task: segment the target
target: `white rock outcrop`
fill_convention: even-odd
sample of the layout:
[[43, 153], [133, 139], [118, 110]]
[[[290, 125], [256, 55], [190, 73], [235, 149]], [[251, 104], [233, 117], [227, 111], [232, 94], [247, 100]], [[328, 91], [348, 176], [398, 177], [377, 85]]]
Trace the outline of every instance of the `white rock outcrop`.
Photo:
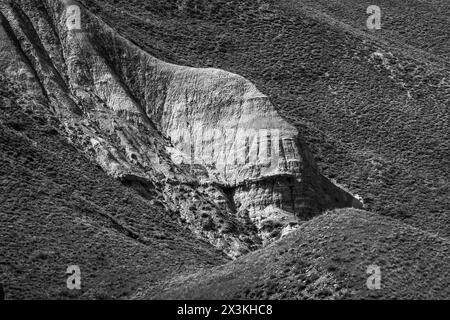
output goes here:
[[[74, 145], [82, 149], [108, 173], [134, 188], [151, 201], [155, 201], [182, 223], [186, 223], [192, 231], [209, 241], [232, 256], [236, 256], [295, 228], [297, 223], [330, 208], [352, 206], [358, 206], [359, 202], [320, 174], [308, 149], [298, 135], [297, 129], [281, 118], [267, 96], [263, 94], [250, 82], [241, 76], [217, 69], [198, 69], [166, 63], [150, 55], [123, 37], [75, 1], [51, 0], [21, 0], [0, 3], [2, 22], [0, 32], [5, 41], [0, 44], [1, 71], [24, 85], [24, 90], [47, 104], [63, 123], [65, 134]], [[74, 5], [80, 7], [80, 30], [69, 30], [67, 26], [68, 8]]]

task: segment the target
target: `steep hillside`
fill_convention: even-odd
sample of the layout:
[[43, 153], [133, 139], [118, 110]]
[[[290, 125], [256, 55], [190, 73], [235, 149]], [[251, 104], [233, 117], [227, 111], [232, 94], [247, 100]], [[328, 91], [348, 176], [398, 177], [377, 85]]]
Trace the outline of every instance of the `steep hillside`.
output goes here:
[[[327, 15], [358, 30], [366, 33], [390, 46], [408, 50], [416, 51], [417, 55], [449, 65], [450, 52], [449, 48], [450, 36], [447, 31], [450, 24], [450, 19], [446, 13], [450, 8], [450, 3], [445, 0], [435, 0], [431, 1], [411, 0], [400, 1], [384, 0], [377, 1], [351, 0], [340, 1], [336, 0], [302, 0], [298, 1], [284, 0], [280, 2], [288, 8], [294, 6], [308, 7], [319, 15]], [[366, 25], [367, 17], [366, 13], [367, 7], [374, 4], [378, 5], [381, 11], [382, 28], [376, 32], [368, 31]]]
[[[0, 0], [0, 280], [8, 299], [87, 299], [224, 298], [273, 299], [448, 298], [450, 254], [449, 126], [450, 82], [447, 5], [446, 1], [380, 1], [384, 16], [383, 30], [365, 31], [366, 1], [252, 0]], [[69, 291], [66, 287], [68, 265], [80, 265], [83, 280], [82, 291]], [[366, 290], [367, 266], [378, 265], [382, 272], [382, 290]], [[80, 8], [81, 27], [72, 30], [66, 25], [73, 5]], [[418, 25], [410, 24], [420, 14]]]
[[[19, 91], [15, 90], [12, 83], [0, 76], [0, 178], [0, 282], [4, 287], [6, 299], [62, 299], [77, 298], [86, 299], [125, 298], [133, 293], [144, 283], [152, 283], [182, 272], [191, 272], [201, 267], [210, 267], [226, 262], [227, 257], [208, 243], [200, 240], [176, 222], [176, 217], [170, 215], [160, 203], [146, 200], [129, 188], [112, 178], [71, 145], [58, 132], [63, 128], [55, 117], [49, 117], [45, 105], [37, 106]], [[69, 291], [66, 286], [66, 268], [71, 265], [78, 265], [81, 269], [82, 291]]]
[[[37, 100], [44, 101], [61, 121], [67, 138], [96, 162], [111, 176], [119, 179], [134, 188], [150, 201], [160, 198], [166, 208], [197, 235], [234, 257], [254, 249], [295, 228], [298, 222], [314, 216], [327, 209], [339, 207], [361, 206], [356, 199], [321, 175], [308, 148], [295, 128], [280, 117], [270, 100], [245, 78], [219, 69], [201, 69], [170, 64], [155, 58], [115, 32], [109, 25], [75, 2], [22, 0], [2, 4], [3, 37], [2, 52], [6, 76], [18, 83]], [[71, 13], [69, 4], [77, 6], [82, 23], [74, 31], [66, 26]]]
[[[386, 17], [384, 28], [380, 32], [364, 31], [364, 23], [367, 18], [365, 1], [344, 1], [339, 5], [334, 1], [176, 1], [97, 1], [83, 1], [89, 8], [115, 25], [121, 33], [154, 55], [172, 62], [195, 66], [213, 66], [243, 75], [268, 96], [283, 116], [298, 128], [323, 172], [363, 198], [368, 210], [400, 219], [405, 222], [448, 237], [450, 231], [449, 214], [449, 171], [450, 147], [448, 131], [450, 96], [449, 69], [445, 59], [449, 51], [449, 44], [442, 36], [450, 26], [446, 12], [448, 1], [434, 1], [426, 5], [423, 1], [380, 1]], [[424, 45], [428, 39], [438, 44], [427, 49]], [[397, 35], [408, 45], [401, 45], [396, 42]], [[412, 19], [418, 23], [408, 23]]]
[[[300, 229], [274, 244], [225, 265], [186, 276], [179, 276], [164, 284], [146, 291], [145, 298], [182, 299], [447, 299], [450, 294], [450, 276], [448, 267], [450, 262], [450, 242], [446, 239], [422, 231], [391, 219], [361, 211], [342, 209], [317, 217], [303, 224]], [[381, 290], [369, 290], [366, 284], [370, 274], [366, 273], [368, 267], [373, 265], [378, 266], [381, 272]]]

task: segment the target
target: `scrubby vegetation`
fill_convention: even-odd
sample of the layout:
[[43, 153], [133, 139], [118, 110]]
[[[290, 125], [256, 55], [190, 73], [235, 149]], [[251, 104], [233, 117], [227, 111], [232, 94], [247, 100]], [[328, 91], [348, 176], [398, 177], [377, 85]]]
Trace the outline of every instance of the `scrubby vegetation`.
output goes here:
[[[83, 1], [87, 6], [112, 24], [124, 35], [154, 55], [171, 62], [199, 67], [211, 66], [225, 69], [247, 77], [269, 96], [285, 118], [296, 124], [308, 143], [325, 175], [332, 178], [363, 198], [368, 210], [395, 218], [445, 236], [450, 234], [449, 213], [449, 189], [450, 147], [448, 131], [450, 96], [449, 70], [445, 58], [450, 49], [443, 36], [448, 34], [448, 2], [440, 1], [427, 4], [417, 1], [385, 1], [380, 4], [386, 14], [384, 26], [380, 34], [365, 30], [367, 2], [358, 0], [342, 2], [334, 1], [246, 1], [242, 0], [184, 1], [185, 5], [180, 7], [181, 1], [110, 1]], [[408, 45], [398, 44], [402, 38]], [[430, 40], [437, 45], [427, 47]]]
[[[223, 254], [208, 244], [195, 238], [192, 233], [180, 227], [164, 210], [108, 176], [57, 133], [58, 123], [56, 119], [47, 117], [46, 107], [36, 105], [21, 95], [21, 91], [5, 79], [0, 77], [0, 261], [0, 282], [4, 287], [6, 299], [76, 299], [125, 298], [136, 292], [143, 283], [149, 283], [184, 272], [191, 272], [201, 267], [213, 266], [227, 261]], [[81, 267], [82, 291], [69, 291], [66, 286], [66, 268], [72, 264]]]
[[[226, 298], [240, 299], [449, 298], [450, 283], [449, 158], [448, 116], [450, 102], [448, 24], [449, 1], [378, 1], [386, 14], [382, 31], [369, 32], [364, 29], [366, 1], [288, 0], [186, 0], [80, 0], [84, 5], [129, 39], [155, 56], [169, 62], [199, 67], [217, 67], [243, 75], [270, 97], [284, 117], [297, 126], [312, 150], [323, 173], [362, 198], [368, 211], [339, 210], [314, 218], [280, 241], [231, 262], [211, 245], [200, 240], [166, 211], [162, 200], [144, 196], [131, 187], [108, 176], [62, 136], [58, 119], [49, 115], [47, 106], [24, 95], [22, 89], [0, 76], [0, 279], [7, 299], [36, 298], [98, 299], [121, 298]], [[83, 286], [79, 293], [66, 289], [66, 267], [75, 264], [81, 266]], [[234, 225], [214, 221], [206, 214], [210, 207], [199, 207], [199, 222], [205, 230], [220, 228], [226, 233], [235, 230]], [[380, 265], [382, 272], [382, 291], [370, 291], [366, 289], [367, 265]]]
[[[342, 209], [317, 217], [301, 226], [302, 227], [279, 242], [228, 264], [187, 276], [176, 277], [168, 283], [151, 289], [147, 293], [147, 297], [157, 298], [198, 299], [439, 299], [447, 299], [450, 293], [450, 275], [448, 271], [450, 243], [447, 239], [428, 234], [420, 230], [391, 219], [362, 211]], [[373, 264], [381, 269], [381, 290], [369, 290], [366, 285], [368, 277], [367, 268]]]

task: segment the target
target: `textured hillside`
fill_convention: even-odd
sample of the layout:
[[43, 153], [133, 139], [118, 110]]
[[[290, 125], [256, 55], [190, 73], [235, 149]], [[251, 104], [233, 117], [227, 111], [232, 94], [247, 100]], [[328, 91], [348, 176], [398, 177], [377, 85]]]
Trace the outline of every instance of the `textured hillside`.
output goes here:
[[[382, 28], [374, 32], [369, 32], [373, 37], [391, 46], [399, 48], [412, 49], [420, 56], [448, 64], [450, 52], [449, 48], [450, 36], [447, 31], [450, 23], [447, 13], [450, 8], [450, 3], [445, 0], [422, 1], [418, 0], [395, 1], [389, 0], [381, 0], [376, 2], [376, 5], [380, 7], [382, 16]], [[363, 15], [368, 6], [375, 3], [370, 1], [356, 0], [346, 0], [342, 1], [334, 0], [302, 0], [298, 1], [284, 0], [281, 2], [288, 7], [299, 6], [308, 7], [319, 15], [328, 15], [343, 23], [362, 31], [367, 31], [366, 26], [367, 15]]]
[[[124, 298], [135, 292], [143, 282], [151, 283], [176, 274], [226, 262], [226, 256], [204, 241], [200, 240], [176, 222], [176, 217], [172, 216], [158, 203], [148, 201], [106, 174], [66, 141], [58, 132], [61, 128], [56, 118], [48, 118], [46, 107], [38, 107], [15, 89], [11, 83], [0, 77], [0, 160], [0, 282], [4, 285], [6, 299], [55, 299], [78, 298], [87, 299]], [[66, 288], [66, 268], [70, 265], [80, 265], [82, 278], [82, 290], [73, 292]]]
[[[261, 243], [276, 238], [295, 227], [297, 219], [304, 220], [328, 208], [359, 206], [358, 201], [321, 175], [308, 149], [295, 128], [280, 117], [271, 103], [253, 84], [238, 75], [216, 69], [199, 69], [170, 64], [155, 58], [116, 33], [113, 29], [83, 7], [80, 16], [82, 24], [81, 30], [68, 30], [66, 24], [68, 6], [62, 1], [18, 1], [2, 4], [4, 42], [3, 51], [6, 75], [16, 82], [21, 82], [26, 74], [25, 89], [52, 108], [64, 126], [65, 132], [71, 142], [99, 164], [108, 174], [121, 180], [135, 188], [151, 201], [158, 194], [169, 210], [183, 218], [192, 231], [232, 256], [247, 252]], [[190, 193], [195, 198], [185, 197]]]
[[[279, 1], [207, 0], [0, 0], [0, 279], [8, 299], [33, 298], [131, 299], [176, 298], [276, 299], [449, 298], [450, 201], [449, 182], [450, 139], [448, 133], [450, 89], [447, 1], [379, 1], [383, 11], [383, 30], [365, 31], [366, 2], [361, 0], [333, 1], [286, 0]], [[75, 264], [82, 268], [83, 290], [73, 292], [66, 289], [66, 267]], [[382, 291], [366, 290], [366, 267], [374, 264], [382, 267]], [[81, 7], [81, 30], [67, 30], [66, 22], [68, 4]]]
[[[298, 128], [326, 176], [333, 178], [352, 192], [361, 196], [370, 211], [400, 219], [415, 226], [448, 236], [450, 231], [449, 214], [449, 177], [450, 141], [448, 132], [450, 96], [449, 69], [445, 59], [450, 49], [449, 42], [440, 36], [450, 28], [447, 12], [448, 1], [381, 1], [380, 5], [386, 17], [386, 24], [380, 33], [364, 30], [366, 18], [366, 1], [242, 1], [187, 1], [187, 6], [177, 6], [177, 1], [97, 1], [84, 1], [88, 7], [115, 25], [119, 31], [154, 55], [173, 62], [195, 66], [213, 66], [241, 74], [251, 81], [270, 98], [283, 116]], [[425, 45], [431, 39], [438, 51], [429, 50], [421, 45], [414, 46], [413, 38]], [[409, 46], [399, 46], [396, 35]]]
[[[313, 219], [302, 225], [301, 228], [275, 244], [241, 258], [228, 264], [187, 276], [179, 276], [161, 286], [148, 290], [146, 298], [199, 299], [441, 299], [447, 299], [450, 294], [450, 276], [448, 268], [450, 261], [450, 243], [447, 239], [435, 236], [388, 218], [382, 217], [362, 211], [344, 209], [328, 213]], [[368, 290], [366, 284], [368, 276], [366, 272], [369, 265], [378, 265], [381, 269], [381, 290]]]

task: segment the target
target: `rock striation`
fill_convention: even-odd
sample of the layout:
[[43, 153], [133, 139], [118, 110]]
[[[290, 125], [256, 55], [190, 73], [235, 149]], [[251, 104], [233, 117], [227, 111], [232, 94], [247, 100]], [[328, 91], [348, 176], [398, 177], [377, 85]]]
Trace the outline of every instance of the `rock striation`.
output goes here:
[[149, 201], [153, 201], [196, 234], [233, 257], [243, 254], [296, 228], [299, 223], [328, 209], [361, 205], [353, 196], [321, 175], [310, 152], [299, 136], [297, 129], [282, 118], [268, 98], [250, 82], [241, 76], [217, 69], [200, 69], [166, 63], [152, 56], [122, 36], [76, 1], [66, 0], [18, 0], [0, 2], [0, 61], [1, 73], [23, 88], [24, 96], [48, 107], [48, 116], [56, 116], [61, 122], [60, 133], [112, 176], [133, 188]]

